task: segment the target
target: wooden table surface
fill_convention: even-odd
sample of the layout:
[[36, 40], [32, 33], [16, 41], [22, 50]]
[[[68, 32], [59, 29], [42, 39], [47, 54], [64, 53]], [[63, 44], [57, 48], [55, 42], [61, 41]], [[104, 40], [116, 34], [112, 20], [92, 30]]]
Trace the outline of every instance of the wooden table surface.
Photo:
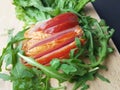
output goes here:
[[[108, 71], [100, 71], [101, 74], [108, 78], [111, 82], [110, 84], [109, 84], [98, 79], [95, 80], [91, 82], [88, 82], [88, 83], [90, 86], [91, 87], [87, 90], [120, 90], [120, 75], [119, 77], [120, 73], [120, 55], [117, 50], [112, 41], [111, 39], [110, 44], [113, 48], [115, 48], [114, 54], [113, 52], [110, 56], [109, 54], [109, 56], [106, 60], [106, 62], [105, 62], [108, 68]], [[12, 0], [0, 0], [0, 37], [1, 35], [0, 42], [0, 54], [1, 52], [3, 47], [5, 47], [7, 39], [7, 34], [6, 36], [7, 29], [14, 28], [15, 28], [15, 32], [16, 32], [22, 29], [22, 27], [23, 23], [17, 20], [15, 16], [15, 12], [14, 7], [12, 4]], [[99, 20], [100, 20], [97, 14], [91, 4], [88, 4], [85, 9], [86, 13], [88, 13], [88, 15], [90, 15], [95, 18]], [[4, 81], [0, 79], [0, 90], [12, 90], [12, 86], [10, 82]], [[64, 83], [68, 86], [67, 90], [71, 90], [72, 85], [68, 83]], [[7, 73], [4, 71], [3, 71], [3, 72]]]

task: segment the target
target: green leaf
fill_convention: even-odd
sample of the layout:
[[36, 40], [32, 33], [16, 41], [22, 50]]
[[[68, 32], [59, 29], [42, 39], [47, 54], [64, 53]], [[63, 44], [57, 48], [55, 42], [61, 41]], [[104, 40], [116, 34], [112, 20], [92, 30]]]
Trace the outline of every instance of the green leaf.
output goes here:
[[25, 31], [29, 28], [27, 28], [23, 30], [18, 32], [14, 37], [14, 43], [20, 42], [21, 41], [25, 39], [24, 36]]
[[67, 74], [69, 74], [77, 71], [77, 70], [74, 66], [66, 64], [62, 64], [60, 68], [60, 69], [66, 73]]
[[6, 68], [7, 70], [7, 66], [11, 64], [12, 64], [13, 68], [14, 67], [17, 61], [17, 52], [20, 51], [21, 52], [22, 51], [21, 48], [22, 47], [20, 43], [20, 41], [24, 40], [24, 32], [27, 30], [25, 29], [19, 32], [14, 36], [13, 35], [13, 29], [8, 31], [8, 37], [9, 35], [8, 39], [8, 43], [4, 49], [3, 48], [2, 55], [0, 57], [0, 69], [1, 71], [1, 67], [3, 63], [4, 60], [6, 64]]
[[87, 90], [89, 87], [89, 85], [85, 84], [83, 84], [81, 90]]
[[49, 19], [59, 14], [64, 13], [70, 11], [74, 12], [78, 12], [89, 2], [91, 2], [91, 0], [13, 0], [13, 4], [15, 5], [16, 15], [18, 19], [23, 21], [24, 23], [25, 21], [25, 25], [29, 25], [34, 24], [37, 22]]
[[44, 76], [43, 72], [40, 71], [42, 70], [32, 67], [34, 68], [30, 68], [23, 65], [23, 64], [19, 62], [18, 61], [16, 65], [11, 71], [10, 76], [11, 80], [13, 83], [13, 90], [27, 90], [29, 88], [31, 90], [46, 90], [46, 88], [49, 88], [47, 82], [48, 84], [48, 80], [46, 76]]
[[32, 72], [28, 71], [31, 69], [25, 67], [24, 65], [19, 62], [19, 63], [16, 64], [14, 68], [13, 70], [12, 68], [11, 74], [15, 76], [13, 77], [20, 78], [25, 78], [28, 77], [26, 78], [30, 77], [29, 78], [33, 76]]
[[103, 81], [108, 82], [106, 83], [110, 83], [110, 81], [108, 79], [101, 75], [97, 73], [96, 76]]
[[86, 83], [86, 79], [83, 77], [82, 77], [78, 79], [74, 85], [73, 90], [76, 90], [84, 84]]
[[58, 69], [58, 68], [60, 65], [60, 60], [56, 58], [57, 59], [53, 59], [50, 63], [51, 67], [56, 68], [54, 69]]
[[77, 67], [77, 71], [74, 73], [77, 75], [84, 76], [87, 72], [87, 70], [86, 69], [81, 67]]
[[72, 60], [75, 56], [75, 52], [76, 48], [71, 50], [70, 51], [70, 57]]
[[101, 19], [102, 20], [98, 23], [102, 26], [105, 26], [106, 24], [105, 20]]
[[103, 65], [99, 65], [100, 70], [101, 69], [108, 70], [107, 66]]
[[36, 67], [40, 69], [49, 77], [58, 79], [60, 82], [66, 81], [68, 78], [69, 77], [60, 73], [54, 69], [53, 68], [44, 66], [40, 64], [33, 59], [29, 57], [27, 57], [19, 53], [18, 54], [18, 55], [31, 65]]
[[12, 54], [10, 51], [10, 53], [5, 55], [4, 58], [6, 66], [6, 68], [7, 70], [7, 66], [11, 64], [12, 62], [12, 56], [11, 58]]
[[76, 37], [75, 39], [76, 45], [79, 49], [81, 48], [81, 44], [80, 39]]
[[79, 12], [89, 1], [90, 3], [90, 0], [78, 0], [78, 3], [75, 7], [75, 11]]

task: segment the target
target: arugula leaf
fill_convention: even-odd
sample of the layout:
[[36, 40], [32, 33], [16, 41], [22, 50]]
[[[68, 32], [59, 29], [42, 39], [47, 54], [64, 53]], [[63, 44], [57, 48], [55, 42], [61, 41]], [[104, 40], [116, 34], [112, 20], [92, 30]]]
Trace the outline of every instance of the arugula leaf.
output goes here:
[[87, 90], [89, 87], [89, 85], [84, 84], [83, 86], [82, 84], [82, 89], [80, 90]]
[[46, 66], [40, 64], [33, 59], [29, 57], [27, 57], [19, 53], [17, 54], [31, 65], [36, 67], [42, 70], [45, 74], [46, 75], [52, 78], [52, 77], [57, 79], [61, 82], [62, 82], [68, 79], [68, 76], [64, 75], [60, 73], [54, 69], [50, 67], [46, 67]]
[[15, 47], [17, 43], [18, 43], [23, 40], [24, 40], [24, 33], [26, 30], [26, 29], [19, 32], [14, 36], [13, 36], [12, 32], [13, 34], [13, 30], [11, 30], [8, 32], [9, 36], [8, 38], [9, 38], [8, 44], [7, 44], [6, 48], [3, 49], [2, 54], [0, 57], [0, 70], [1, 72], [1, 67], [3, 63], [3, 60], [5, 60], [6, 64], [6, 68], [7, 70], [7, 66], [11, 64], [14, 66], [12, 67], [14, 67], [17, 61], [16, 59], [17, 57], [17, 53], [20, 49], [21, 51], [21, 46], [19, 43], [18, 47]]
[[30, 68], [26, 67], [22, 64], [21, 63], [17, 63], [15, 67], [14, 68], [13, 70], [12, 68], [11, 75], [11, 76], [13, 84], [13, 90], [29, 90], [27, 89], [34, 90], [45, 90], [46, 86], [46, 77], [43, 77], [43, 73], [41, 72], [42, 71], [35, 68]]
[[81, 44], [80, 39], [76, 37], [75, 39], [76, 45], [80, 50], [81, 48]]
[[89, 87], [89, 85], [83, 84], [81, 90], [87, 90]]
[[102, 75], [98, 73], [97, 72], [96, 76], [103, 81], [106, 81], [104, 82], [110, 83], [110, 81]]
[[70, 52], [70, 58], [72, 59], [73, 58], [74, 60], [75, 55], [76, 47], [74, 50], [73, 48]]
[[89, 72], [82, 76], [78, 78], [73, 88], [73, 90], [75, 90], [79, 88], [81, 85], [82, 89], [81, 90], [83, 89], [84, 90], [88, 89], [89, 85], [86, 85], [86, 82], [92, 80], [94, 80], [95, 76], [95, 74], [98, 72], [96, 71], [92, 72]]
[[60, 69], [66, 73], [67, 74], [69, 74], [77, 71], [77, 70], [74, 66], [66, 64], [62, 64], [60, 68]]
[[50, 63], [51, 67], [52, 67], [57, 70], [59, 68], [60, 64], [60, 60], [56, 58], [57, 59], [53, 59]]

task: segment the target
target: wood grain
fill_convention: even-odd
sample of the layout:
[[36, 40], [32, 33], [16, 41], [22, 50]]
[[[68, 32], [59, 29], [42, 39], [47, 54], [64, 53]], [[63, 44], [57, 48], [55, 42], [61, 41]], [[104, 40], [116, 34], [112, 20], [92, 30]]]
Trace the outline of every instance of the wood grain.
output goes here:
[[[100, 71], [101, 74], [108, 78], [111, 82], [110, 84], [104, 82], [98, 79], [95, 80], [91, 82], [89, 82], [87, 83], [91, 86], [90, 87], [88, 90], [120, 90], [120, 79], [119, 74], [120, 76], [120, 55], [117, 50], [113, 42], [112, 41], [111, 39], [110, 41], [110, 45], [115, 49], [114, 53], [113, 53], [106, 58], [106, 60], [105, 64], [107, 65], [108, 69], [108, 71]], [[13, 28], [17, 29], [16, 30], [15, 32], [19, 31], [20, 30], [21, 30], [23, 23], [17, 20], [15, 16], [15, 14], [14, 7], [11, 2], [13, 1], [11, 0], [3, 0], [1, 1], [0, 2], [0, 37], [1, 35], [0, 42], [1, 42], [0, 45], [0, 54], [1, 52], [3, 47], [5, 47], [7, 39], [6, 33], [6, 29]], [[87, 15], [89, 15], [99, 20], [100, 20], [99, 16], [98, 16], [93, 7], [91, 4], [88, 4], [85, 9], [85, 13], [86, 11]], [[6, 82], [2, 80], [0, 80], [0, 90], [12, 90], [11, 84], [10, 82]], [[67, 90], [71, 90], [72, 84], [71, 84], [67, 82], [63, 84], [66, 85], [68, 87]], [[53, 79], [52, 83], [54, 84], [56, 83]], [[6, 74], [6, 71], [2, 71], [5, 72]]]

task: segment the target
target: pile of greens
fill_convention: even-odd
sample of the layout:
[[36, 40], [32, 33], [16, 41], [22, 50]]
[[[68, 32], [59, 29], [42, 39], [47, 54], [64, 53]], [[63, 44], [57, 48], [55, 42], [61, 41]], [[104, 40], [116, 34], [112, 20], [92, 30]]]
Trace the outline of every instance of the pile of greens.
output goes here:
[[[13, 3], [16, 7], [16, 12], [18, 19], [24, 21], [26, 25], [30, 25], [35, 23], [39, 21], [45, 20], [49, 18], [51, 18], [61, 13], [67, 12], [70, 11], [75, 13], [78, 15], [80, 24], [84, 32], [84, 36], [82, 37], [86, 39], [86, 41], [85, 45], [81, 45], [81, 44], [78, 38], [75, 38], [75, 43], [76, 41], [77, 48], [73, 49], [71, 50], [69, 59], [63, 59], [62, 61], [56, 58], [55, 58], [50, 62], [50, 66], [45, 66], [38, 63], [33, 59], [29, 57], [24, 56], [24, 53], [21, 48], [22, 48], [22, 42], [25, 38], [24, 37], [24, 32], [28, 29], [25, 29], [19, 32], [14, 36], [13, 34], [13, 30], [9, 30], [8, 35], [9, 33], [9, 38], [7, 46], [3, 49], [2, 54], [0, 57], [0, 69], [2, 72], [2, 66], [5, 61], [5, 66], [4, 68], [9, 71], [9, 74], [1, 73], [0, 74], [0, 78], [13, 82], [13, 90], [66, 90], [66, 87], [61, 85], [62, 82], [68, 81], [74, 84], [73, 89], [71, 90], [77, 90], [81, 86], [81, 90], [85, 90], [89, 88], [89, 85], [86, 84], [87, 81], [93, 80], [97, 77], [104, 81], [108, 82], [109, 83], [110, 81], [104, 77], [100, 74], [99, 74], [98, 70], [102, 69], [107, 70], [107, 67], [102, 64], [105, 59], [107, 55], [113, 51], [111, 47], [108, 46], [108, 42], [114, 31], [114, 30], [109, 28], [105, 23], [103, 19], [99, 22], [95, 19], [89, 16], [86, 16], [82, 9], [87, 3], [93, 1], [91, 0], [13, 0]], [[53, 78], [57, 79], [59, 83], [59, 87], [52, 87], [50, 83], [51, 78]], [[20, 62], [20, 58], [22, 58], [30, 64], [34, 66], [35, 67], [30, 68], [25, 66]], [[12, 65], [12, 69], [7, 68], [11, 65]], [[78, 49], [77, 53], [75, 53], [75, 49]]]
[[25, 25], [27, 25], [27, 26], [31, 24], [33, 24], [39, 21], [43, 21], [47, 19], [51, 18], [58, 15], [59, 14], [70, 11], [73, 12], [80, 12], [83, 7], [89, 2], [93, 1], [95, 0], [13, 0], [13, 3], [16, 7], [15, 6], [17, 18], [20, 20], [24, 21]]

